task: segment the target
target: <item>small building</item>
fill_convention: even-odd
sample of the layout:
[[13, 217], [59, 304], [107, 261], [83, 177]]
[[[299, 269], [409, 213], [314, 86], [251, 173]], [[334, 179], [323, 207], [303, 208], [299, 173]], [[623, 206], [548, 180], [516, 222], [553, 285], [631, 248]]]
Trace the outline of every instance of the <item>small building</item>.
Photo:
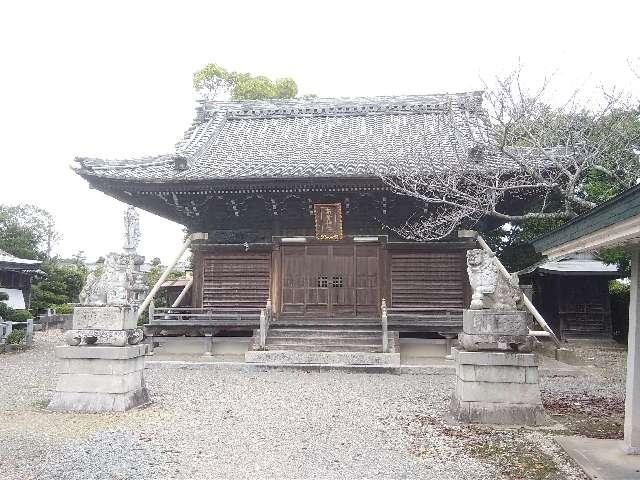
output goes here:
[[31, 287], [33, 276], [44, 274], [38, 268], [42, 262], [37, 260], [23, 259], [14, 256], [0, 249], [0, 292], [7, 294], [9, 298], [4, 302], [10, 307], [16, 309], [28, 309], [30, 305]]
[[[585, 460], [592, 464], [596, 465], [615, 461], [619, 449], [623, 446], [626, 453], [638, 455], [640, 451], [640, 185], [636, 185], [608, 201], [575, 218], [553, 231], [548, 233], [533, 241], [536, 250], [551, 259], [560, 258], [573, 253], [597, 250], [617, 246], [624, 248], [631, 256], [631, 265], [627, 368], [625, 410], [624, 444], [620, 445], [618, 441], [609, 440], [610, 446], [606, 446], [602, 443], [596, 448], [591, 448], [579, 461]], [[634, 475], [635, 468], [628, 470], [630, 475]], [[583, 439], [578, 439], [578, 444], [583, 445]]]
[[533, 303], [557, 335], [563, 338], [579, 336], [586, 337], [612, 337], [612, 318], [608, 285], [609, 281], [620, 276], [616, 266], [604, 263], [591, 252], [581, 253], [573, 253], [557, 259], [544, 261], [517, 272], [522, 284], [532, 285]]
[[[180, 298], [179, 305], [175, 306], [186, 305], [192, 305], [191, 296], [191, 291], [189, 287], [191, 286], [193, 281], [191, 276], [182, 276], [178, 278], [164, 280], [160, 286], [159, 294], [163, 296], [165, 305], [173, 305]], [[185, 287], [189, 288], [181, 299], [180, 296], [185, 289]]]

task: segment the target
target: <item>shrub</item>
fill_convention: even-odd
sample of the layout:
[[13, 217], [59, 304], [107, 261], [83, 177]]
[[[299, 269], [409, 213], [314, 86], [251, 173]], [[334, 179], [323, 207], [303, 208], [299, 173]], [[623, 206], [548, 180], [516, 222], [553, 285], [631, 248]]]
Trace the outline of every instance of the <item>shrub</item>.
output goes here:
[[614, 337], [622, 340], [627, 336], [628, 330], [630, 291], [630, 285], [616, 280], [612, 280], [609, 284], [610, 301], [613, 332]]
[[13, 329], [11, 333], [7, 336], [6, 340], [7, 344], [11, 344], [16, 345], [21, 343], [24, 339], [26, 335], [26, 333], [24, 329]]
[[50, 309], [51, 308], [55, 310], [57, 314], [69, 314], [73, 313], [73, 306], [68, 303], [64, 303], [62, 304], [57, 304], [51, 305]]
[[23, 322], [34, 317], [32, 315], [28, 310], [18, 309], [14, 309], [10, 307], [3, 303], [0, 303], [0, 317], [7, 321], [19, 322]]
[[13, 318], [8, 319], [16, 322], [24, 322], [29, 319], [33, 318], [32, 314], [27, 310], [17, 309], [19, 310], [14, 310]]
[[12, 319], [15, 313], [15, 310], [7, 305], [3, 302], [0, 302], [0, 318], [1, 318], [8, 321]]

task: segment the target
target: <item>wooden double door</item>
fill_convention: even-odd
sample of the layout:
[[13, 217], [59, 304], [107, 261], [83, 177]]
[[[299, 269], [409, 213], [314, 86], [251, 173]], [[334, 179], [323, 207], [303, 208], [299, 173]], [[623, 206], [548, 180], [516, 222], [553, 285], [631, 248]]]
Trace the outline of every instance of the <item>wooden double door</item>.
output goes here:
[[380, 244], [341, 244], [319, 243], [307, 245], [282, 245], [281, 289], [282, 294], [281, 305], [282, 315], [327, 317], [376, 315], [379, 311], [380, 295]]

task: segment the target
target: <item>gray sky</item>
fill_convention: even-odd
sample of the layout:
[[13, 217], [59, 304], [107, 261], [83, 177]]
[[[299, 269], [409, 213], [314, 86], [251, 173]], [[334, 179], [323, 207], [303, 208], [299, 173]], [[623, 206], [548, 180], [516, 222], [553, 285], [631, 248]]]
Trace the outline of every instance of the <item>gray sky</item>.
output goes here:
[[[637, 0], [598, 2], [559, 0], [530, 2], [464, 1], [294, 1], [290, 2], [142, 1], [22, 1], [3, 2], [0, 8], [0, 204], [33, 203], [52, 212], [63, 238], [54, 252], [66, 256], [83, 249], [91, 260], [122, 247], [124, 204], [93, 190], [69, 169], [75, 156], [123, 158], [169, 152], [193, 119], [192, 73], [210, 61], [232, 69], [276, 77], [291, 76], [297, 80], [301, 92], [328, 96], [423, 94], [481, 89], [481, 80], [512, 69], [519, 56], [534, 84], [543, 74], [558, 71], [559, 89], [569, 89], [589, 81], [636, 88], [627, 61], [640, 57], [640, 4]], [[182, 239], [180, 226], [141, 211], [142, 253], [169, 261]]]

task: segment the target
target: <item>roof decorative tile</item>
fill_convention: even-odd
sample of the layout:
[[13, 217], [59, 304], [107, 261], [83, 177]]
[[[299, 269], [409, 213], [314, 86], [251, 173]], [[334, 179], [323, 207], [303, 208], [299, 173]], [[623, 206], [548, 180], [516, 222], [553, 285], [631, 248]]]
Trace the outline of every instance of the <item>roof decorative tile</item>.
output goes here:
[[90, 158], [77, 158], [79, 174], [86, 177], [156, 183], [215, 180], [338, 177], [374, 178], [382, 174], [436, 171], [444, 165], [461, 158], [476, 161], [479, 154], [490, 160], [500, 161], [497, 155], [473, 149], [481, 137], [486, 144], [488, 122], [482, 106], [482, 92], [420, 96], [368, 97], [345, 99], [286, 100], [235, 102], [201, 102], [193, 123], [176, 146], [175, 152], [154, 157], [119, 161], [108, 161]]

